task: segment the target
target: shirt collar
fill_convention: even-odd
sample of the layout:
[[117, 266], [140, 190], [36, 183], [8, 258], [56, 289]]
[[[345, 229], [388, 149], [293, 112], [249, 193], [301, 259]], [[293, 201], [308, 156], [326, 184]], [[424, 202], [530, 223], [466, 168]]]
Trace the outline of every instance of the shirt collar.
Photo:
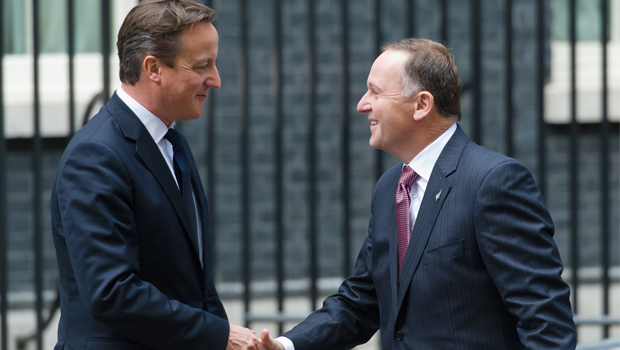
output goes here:
[[429, 179], [435, 164], [445, 146], [456, 131], [456, 123], [455, 123], [434, 141], [420, 152], [408, 165], [422, 178], [428, 181]]
[[156, 143], [160, 142], [167, 132], [168, 128], [164, 122], [159, 118], [139, 103], [122, 89], [120, 86], [116, 91], [118, 96], [134, 113], [143, 124]]

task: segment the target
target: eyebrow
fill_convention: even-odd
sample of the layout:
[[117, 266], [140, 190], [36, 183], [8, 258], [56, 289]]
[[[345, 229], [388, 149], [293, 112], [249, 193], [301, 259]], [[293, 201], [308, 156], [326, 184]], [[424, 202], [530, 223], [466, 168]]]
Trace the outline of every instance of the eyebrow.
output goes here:
[[199, 58], [194, 61], [195, 64], [208, 63], [215, 60], [214, 58], [210, 57], [207, 57], [203, 58]]

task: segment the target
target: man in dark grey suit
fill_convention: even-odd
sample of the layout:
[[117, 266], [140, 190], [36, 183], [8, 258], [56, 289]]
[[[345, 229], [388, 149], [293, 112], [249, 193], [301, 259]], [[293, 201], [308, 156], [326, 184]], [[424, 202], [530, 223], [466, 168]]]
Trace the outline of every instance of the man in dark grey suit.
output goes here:
[[274, 341], [265, 329], [261, 334], [262, 346], [268, 349], [323, 350], [351, 348], [367, 341], [380, 328], [382, 349], [575, 349], [576, 333], [569, 301], [569, 287], [561, 278], [563, 267], [558, 250], [553, 240], [554, 226], [531, 174], [520, 162], [472, 143], [456, 123], [461, 118], [459, 75], [452, 56], [443, 45], [424, 39], [405, 39], [385, 46], [372, 67], [367, 82], [368, 90], [358, 104], [358, 111], [368, 115], [371, 132], [370, 145], [396, 155], [402, 162], [389, 169], [378, 181], [372, 199], [369, 232], [363, 243], [353, 274], [344, 281], [338, 293], [325, 300], [323, 307], [293, 329]]
[[58, 260], [61, 312], [56, 349], [128, 350], [171, 349], [237, 350], [255, 347], [256, 337], [249, 329], [230, 324], [213, 282], [207, 202], [194, 159], [185, 138], [173, 125], [174, 121], [198, 119], [202, 114], [204, 102], [210, 89], [219, 87], [221, 83], [215, 63], [218, 52], [218, 35], [213, 23], [215, 11], [191, 0], [145, 0], [131, 10], [121, 27], [118, 37], [121, 86], [94, 118], [74, 136], [62, 157], [51, 199], [52, 232]]

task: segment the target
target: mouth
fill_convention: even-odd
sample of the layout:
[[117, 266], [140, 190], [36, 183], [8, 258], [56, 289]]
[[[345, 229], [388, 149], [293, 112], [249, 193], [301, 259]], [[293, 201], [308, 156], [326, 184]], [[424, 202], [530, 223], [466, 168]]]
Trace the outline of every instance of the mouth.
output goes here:
[[209, 92], [208, 88], [204, 93], [200, 93], [195, 96], [202, 99], [205, 99]]
[[373, 125], [377, 125], [378, 123], [378, 121], [372, 120], [371, 123], [371, 127]]

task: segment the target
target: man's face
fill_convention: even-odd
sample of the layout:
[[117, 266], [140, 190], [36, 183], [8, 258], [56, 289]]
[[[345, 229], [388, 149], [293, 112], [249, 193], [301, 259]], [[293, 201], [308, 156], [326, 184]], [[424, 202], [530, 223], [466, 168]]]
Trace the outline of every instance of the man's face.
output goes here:
[[368, 89], [357, 105], [358, 112], [367, 114], [370, 122], [371, 137], [369, 143], [371, 147], [395, 154], [406, 139], [411, 137], [413, 118], [413, 98], [408, 98], [401, 96], [401, 88], [399, 76], [404, 70], [404, 66], [409, 54], [400, 51], [388, 50], [380, 55], [375, 61], [368, 76], [367, 85]]
[[197, 22], [192, 27], [186, 28], [182, 34], [184, 42], [184, 49], [178, 56], [174, 67], [172, 68], [162, 65], [161, 72], [161, 101], [160, 106], [164, 113], [159, 117], [171, 122], [181, 120], [191, 120], [200, 118], [209, 88], [219, 88], [221, 84], [220, 77], [215, 64], [218, 52], [218, 33], [212, 24], [208, 22]]

